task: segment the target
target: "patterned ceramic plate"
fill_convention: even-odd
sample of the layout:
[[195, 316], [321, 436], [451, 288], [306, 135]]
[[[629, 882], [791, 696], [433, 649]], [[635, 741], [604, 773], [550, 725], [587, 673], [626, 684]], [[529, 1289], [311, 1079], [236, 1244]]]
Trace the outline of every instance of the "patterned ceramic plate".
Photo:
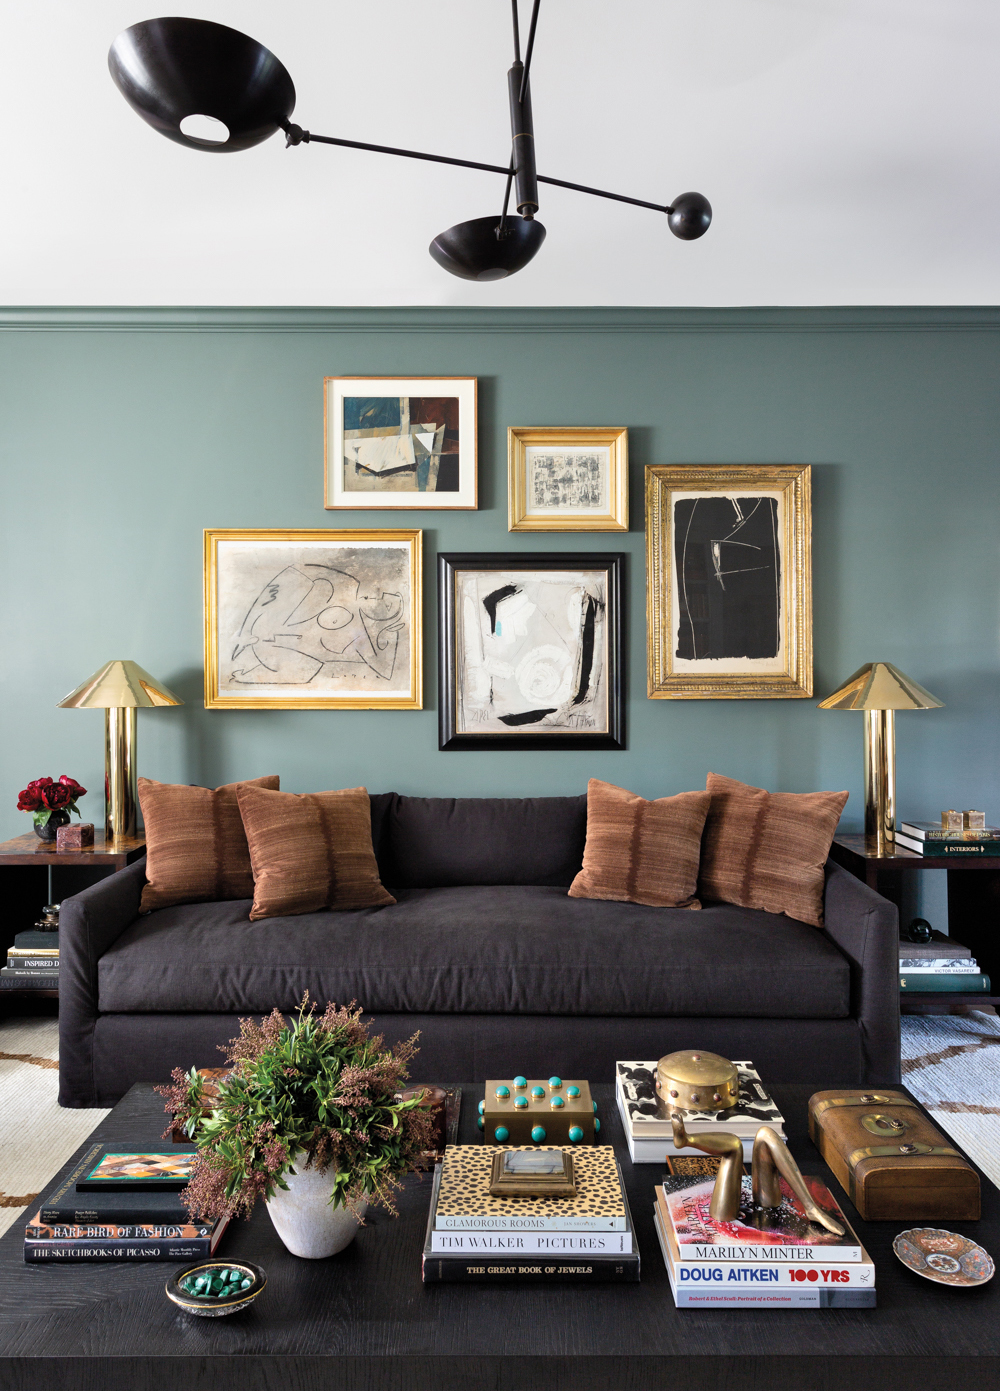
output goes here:
[[985, 1250], [969, 1238], [943, 1229], [917, 1228], [901, 1232], [893, 1242], [894, 1252], [904, 1265], [919, 1275], [937, 1282], [957, 1287], [969, 1287], [981, 1285], [991, 1279], [995, 1272], [993, 1260]]

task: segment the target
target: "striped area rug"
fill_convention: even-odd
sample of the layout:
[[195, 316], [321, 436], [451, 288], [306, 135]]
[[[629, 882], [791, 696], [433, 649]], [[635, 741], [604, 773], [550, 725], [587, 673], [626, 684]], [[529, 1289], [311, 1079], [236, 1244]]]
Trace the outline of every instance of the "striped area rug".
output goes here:
[[10, 1018], [0, 1021], [0, 1119], [3, 1141], [0, 1147], [0, 1234], [19, 1220], [39, 1195], [42, 1185], [49, 1181], [108, 1112], [104, 1109], [71, 1110], [58, 1107], [58, 1019], [48, 1018]]
[[941, 1129], [950, 1134], [999, 1188], [1000, 1184], [1000, 1016], [974, 1010], [965, 1015], [904, 1016], [902, 1020], [902, 1082], [930, 1112]]

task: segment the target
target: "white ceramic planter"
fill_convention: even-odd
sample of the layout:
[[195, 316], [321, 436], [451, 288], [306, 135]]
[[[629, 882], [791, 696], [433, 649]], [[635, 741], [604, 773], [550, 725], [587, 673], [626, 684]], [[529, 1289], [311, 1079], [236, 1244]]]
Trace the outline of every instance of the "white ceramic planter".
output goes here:
[[[329, 1202], [336, 1170], [332, 1166], [324, 1171], [301, 1167], [305, 1162], [306, 1154], [299, 1154], [293, 1161], [297, 1173], [285, 1175], [288, 1190], [278, 1189], [266, 1205], [270, 1218], [281, 1240], [291, 1253], [303, 1258], [318, 1259], [329, 1257], [346, 1248], [355, 1237], [359, 1224], [357, 1217], [344, 1206], [331, 1207]], [[365, 1203], [361, 1209], [362, 1217], [367, 1208]]]

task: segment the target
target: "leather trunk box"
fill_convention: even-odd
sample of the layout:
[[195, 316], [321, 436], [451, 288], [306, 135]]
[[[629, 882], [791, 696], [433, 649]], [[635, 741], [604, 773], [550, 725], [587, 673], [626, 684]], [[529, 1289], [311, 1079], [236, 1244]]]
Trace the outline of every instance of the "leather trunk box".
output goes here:
[[875, 1090], [834, 1090], [817, 1092], [809, 1100], [809, 1131], [811, 1139], [865, 1221], [893, 1220], [964, 1221], [980, 1218], [980, 1186], [977, 1172], [933, 1125], [915, 1101], [901, 1091], [890, 1088]]

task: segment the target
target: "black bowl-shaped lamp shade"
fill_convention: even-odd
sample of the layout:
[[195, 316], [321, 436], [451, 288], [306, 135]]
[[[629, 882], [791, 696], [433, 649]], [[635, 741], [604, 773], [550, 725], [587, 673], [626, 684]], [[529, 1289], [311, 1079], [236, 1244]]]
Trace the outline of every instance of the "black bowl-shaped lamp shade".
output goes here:
[[[229, 27], [198, 19], [170, 17], [139, 22], [119, 34], [109, 50], [109, 66], [113, 80], [133, 109], [156, 130], [176, 142], [193, 149], [230, 153], [249, 148], [271, 137], [295, 107], [295, 90], [290, 76], [279, 60], [257, 41]], [[219, 130], [220, 139], [200, 139], [181, 130], [181, 123], [191, 116], [206, 116], [225, 125], [228, 135]]]
[[470, 280], [484, 282], [503, 279], [522, 269], [536, 254], [545, 239], [545, 228], [536, 220], [528, 220], [516, 215], [505, 218], [502, 237], [497, 235], [501, 220], [498, 214], [455, 225], [439, 235], [430, 243], [429, 251], [434, 260], [453, 275]]
[[697, 192], [687, 192], [673, 200], [668, 218], [668, 224], [672, 233], [679, 238], [685, 240], [693, 240], [702, 236], [708, 229], [712, 220], [712, 208], [707, 198]]

